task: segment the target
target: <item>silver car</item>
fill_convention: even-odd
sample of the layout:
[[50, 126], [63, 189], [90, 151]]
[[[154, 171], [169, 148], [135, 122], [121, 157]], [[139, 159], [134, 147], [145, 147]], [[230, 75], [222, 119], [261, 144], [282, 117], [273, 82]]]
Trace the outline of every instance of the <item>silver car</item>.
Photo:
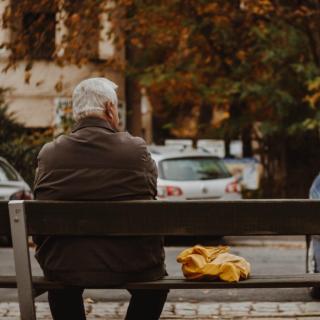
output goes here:
[[29, 200], [33, 199], [33, 195], [29, 186], [18, 173], [4, 158], [0, 157], [0, 200]]
[[[33, 195], [29, 186], [18, 173], [4, 158], [0, 157], [0, 201], [17, 200], [29, 200], [33, 199]], [[0, 245], [9, 246], [11, 245], [11, 238], [4, 236], [0, 236]]]
[[232, 176], [222, 160], [200, 149], [193, 149], [180, 147], [172, 148], [157, 146], [150, 146], [149, 150], [158, 167], [158, 177], [157, 186], [159, 199], [186, 200], [236, 200], [242, 198], [241, 191], [241, 187], [236, 178]]

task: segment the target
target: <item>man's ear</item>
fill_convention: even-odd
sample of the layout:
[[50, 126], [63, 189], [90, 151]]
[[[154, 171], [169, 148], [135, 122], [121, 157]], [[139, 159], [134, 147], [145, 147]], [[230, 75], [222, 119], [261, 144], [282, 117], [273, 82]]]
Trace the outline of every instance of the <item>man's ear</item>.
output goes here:
[[107, 118], [107, 119], [112, 121], [114, 117], [113, 118], [113, 114], [110, 108], [111, 108], [111, 105], [108, 103], [106, 103], [105, 108], [105, 114]]
[[113, 119], [113, 113], [109, 110], [107, 110], [107, 114], [110, 119]]

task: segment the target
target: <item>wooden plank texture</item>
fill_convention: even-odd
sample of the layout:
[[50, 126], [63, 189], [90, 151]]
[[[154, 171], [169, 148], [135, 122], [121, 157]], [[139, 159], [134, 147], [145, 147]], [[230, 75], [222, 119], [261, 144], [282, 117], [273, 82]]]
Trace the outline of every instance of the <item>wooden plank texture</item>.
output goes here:
[[[105, 285], [88, 287], [94, 289], [109, 288], [134, 289], [161, 289], [165, 288], [178, 289], [211, 289], [234, 288], [284, 288], [305, 287], [320, 286], [320, 274], [301, 274], [299, 275], [265, 275], [253, 276], [249, 279], [235, 283], [228, 283], [220, 281], [191, 281], [187, 280], [182, 277], [176, 277], [168, 276], [163, 279], [157, 281], [143, 282], [134, 282], [116, 286]], [[58, 282], [49, 281], [43, 277], [35, 277], [33, 279], [33, 284], [35, 289], [42, 289], [46, 290], [51, 289], [62, 289], [68, 286]], [[16, 288], [17, 286], [15, 276], [0, 276], [0, 288]]]
[[0, 201], [0, 236], [6, 236], [10, 235], [10, 226], [9, 217], [8, 206], [8, 202], [6, 201]]
[[[172, 277], [168, 276], [163, 279], [157, 281], [143, 282], [135, 282], [127, 283], [122, 285], [114, 286], [103, 284], [100, 286], [87, 287], [93, 289], [111, 288], [118, 289], [118, 288], [125, 289], [207, 289], [240, 288], [288, 288], [305, 287], [320, 286], [320, 274], [302, 274], [300, 275], [271, 275], [253, 276], [249, 279], [235, 283], [230, 283], [219, 281], [193, 281], [187, 280], [182, 277]], [[42, 289], [46, 290], [51, 289], [62, 289], [67, 286], [61, 283], [49, 281], [41, 277], [33, 277], [34, 289]]]
[[36, 235], [145, 235], [165, 235], [186, 236], [191, 235], [196, 236], [203, 235], [289, 235], [320, 234], [320, 201], [303, 199], [299, 200], [250, 200], [228, 201], [183, 201], [175, 202], [153, 201], [109, 202], [59, 202], [37, 201], [25, 201], [28, 229], [29, 234]]

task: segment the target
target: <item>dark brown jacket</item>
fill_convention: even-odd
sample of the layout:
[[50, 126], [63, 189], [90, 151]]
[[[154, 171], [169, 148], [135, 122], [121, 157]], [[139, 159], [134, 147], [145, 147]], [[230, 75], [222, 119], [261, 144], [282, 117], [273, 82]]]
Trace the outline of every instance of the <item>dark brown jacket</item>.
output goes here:
[[[95, 117], [88, 117], [78, 123], [70, 135], [63, 135], [43, 147], [38, 156], [38, 165], [35, 183], [35, 198], [41, 200], [83, 200], [88, 201], [148, 199], [154, 199], [156, 195], [156, 186], [157, 172], [155, 164], [146, 148], [145, 142], [140, 138], [134, 137], [126, 132], [116, 132], [105, 120]], [[158, 237], [127, 237], [123, 238], [105, 237], [48, 237], [34, 239], [37, 245], [36, 256], [46, 276], [51, 279], [64, 281], [69, 284], [74, 284], [84, 286], [118, 283], [129, 281], [152, 280], [161, 278], [165, 273], [163, 243], [162, 239]]]

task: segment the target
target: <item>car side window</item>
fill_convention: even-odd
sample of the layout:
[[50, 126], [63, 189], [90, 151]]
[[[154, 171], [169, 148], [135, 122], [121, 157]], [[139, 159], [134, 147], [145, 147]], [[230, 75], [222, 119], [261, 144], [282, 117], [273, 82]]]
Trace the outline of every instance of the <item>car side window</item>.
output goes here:
[[19, 177], [18, 176], [12, 168], [5, 163], [4, 162], [0, 162], [0, 182], [11, 181], [19, 181]]

